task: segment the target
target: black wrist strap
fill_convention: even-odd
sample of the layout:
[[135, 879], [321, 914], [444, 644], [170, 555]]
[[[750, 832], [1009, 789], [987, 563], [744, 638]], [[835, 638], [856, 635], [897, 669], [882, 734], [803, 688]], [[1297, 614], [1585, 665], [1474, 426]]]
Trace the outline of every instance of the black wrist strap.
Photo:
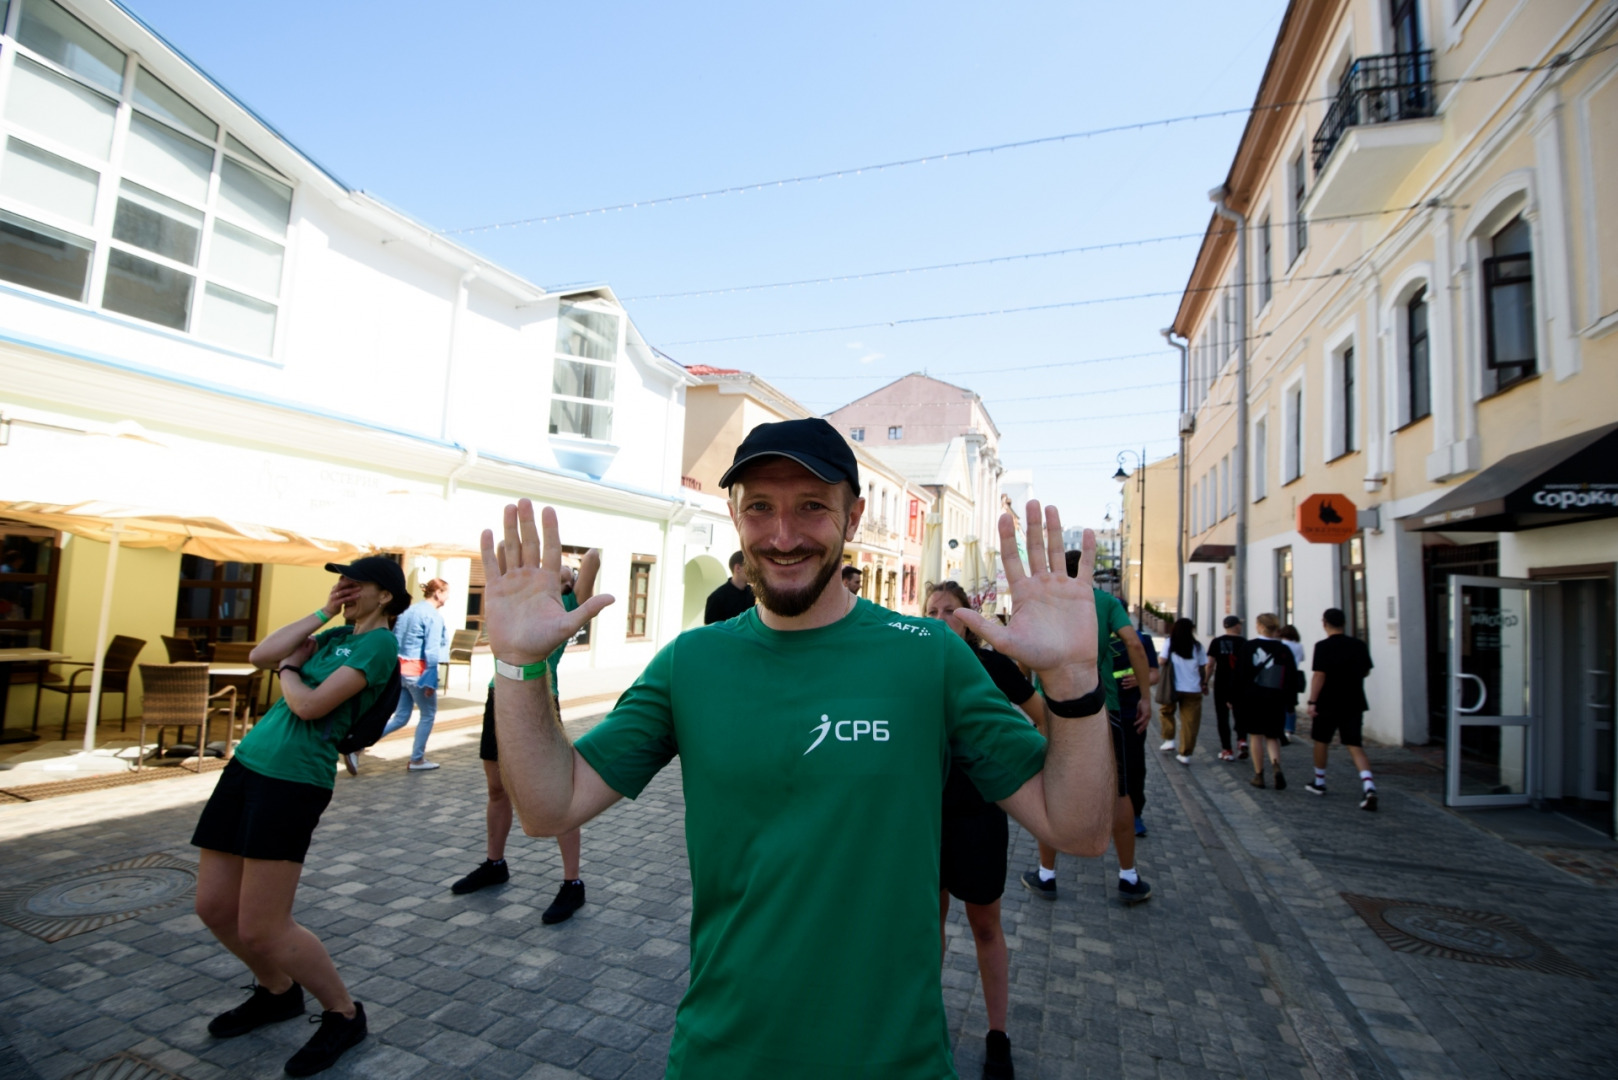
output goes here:
[[1097, 686], [1090, 692], [1078, 698], [1064, 701], [1053, 700], [1045, 694], [1046, 708], [1054, 716], [1065, 718], [1080, 718], [1098, 714], [1104, 710], [1106, 700], [1104, 686], [1098, 681]]
[[302, 677], [303, 673], [300, 667], [288, 664], [280, 666], [277, 670], [277, 675], [282, 675], [287, 671], [293, 671]]

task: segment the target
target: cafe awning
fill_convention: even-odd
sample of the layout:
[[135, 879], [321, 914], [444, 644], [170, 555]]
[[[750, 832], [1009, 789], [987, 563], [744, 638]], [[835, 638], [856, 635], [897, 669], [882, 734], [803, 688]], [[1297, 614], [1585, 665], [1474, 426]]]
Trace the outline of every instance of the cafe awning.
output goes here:
[[1200, 563], [1224, 563], [1233, 558], [1236, 550], [1234, 544], [1201, 544], [1194, 549], [1187, 562]]
[[1618, 422], [1515, 453], [1490, 466], [1423, 509], [1399, 520], [1406, 531], [1438, 530], [1496, 532], [1519, 531], [1594, 519], [1618, 516]]

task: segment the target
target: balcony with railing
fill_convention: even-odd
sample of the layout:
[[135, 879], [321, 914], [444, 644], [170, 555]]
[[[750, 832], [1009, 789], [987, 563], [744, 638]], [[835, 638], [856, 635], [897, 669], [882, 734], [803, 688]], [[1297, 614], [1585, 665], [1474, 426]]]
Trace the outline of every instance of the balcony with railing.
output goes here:
[[1437, 116], [1432, 51], [1421, 51], [1361, 57], [1351, 63], [1325, 118], [1313, 137], [1312, 154], [1315, 183], [1304, 208], [1308, 216], [1360, 213], [1380, 208], [1424, 155], [1442, 137], [1442, 122]]

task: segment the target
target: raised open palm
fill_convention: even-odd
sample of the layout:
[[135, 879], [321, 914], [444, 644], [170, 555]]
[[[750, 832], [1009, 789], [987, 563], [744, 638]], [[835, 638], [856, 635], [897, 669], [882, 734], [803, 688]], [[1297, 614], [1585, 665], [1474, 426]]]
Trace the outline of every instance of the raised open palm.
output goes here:
[[497, 549], [492, 530], [482, 532], [481, 549], [486, 581], [484, 591], [484, 626], [496, 659], [519, 665], [542, 661], [615, 599], [611, 595], [596, 594], [570, 613], [563, 605], [562, 550], [555, 510], [544, 507], [540, 524], [536, 524], [533, 505], [527, 498], [504, 508], [503, 538]]
[[1096, 606], [1093, 590], [1095, 543], [1093, 531], [1084, 530], [1078, 577], [1068, 577], [1059, 514], [1054, 505], [1042, 508], [1038, 500], [1027, 503], [1026, 547], [1029, 565], [1025, 570], [1018, 550], [1015, 519], [1010, 513], [1002, 515], [999, 525], [1002, 559], [1012, 599], [1012, 614], [1008, 625], [964, 609], [957, 616], [995, 649], [1030, 667], [1049, 685], [1051, 676], [1066, 669], [1091, 686], [1098, 650]]

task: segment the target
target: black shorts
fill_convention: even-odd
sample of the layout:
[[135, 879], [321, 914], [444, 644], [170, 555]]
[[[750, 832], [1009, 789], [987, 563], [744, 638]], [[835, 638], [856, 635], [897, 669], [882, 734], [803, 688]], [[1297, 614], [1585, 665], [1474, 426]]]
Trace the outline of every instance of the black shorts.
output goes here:
[[488, 690], [483, 717], [479, 756], [482, 761], [498, 762], [498, 748], [496, 737], [494, 703], [494, 688], [491, 684]]
[[940, 888], [966, 904], [989, 905], [1000, 899], [1005, 887], [1009, 834], [1007, 814], [997, 806], [991, 805], [959, 814], [945, 813], [942, 823]]
[[[498, 762], [499, 758], [495, 723], [494, 702], [494, 689], [491, 685], [486, 698], [480, 742], [479, 756], [482, 761]], [[553, 705], [559, 718], [560, 714], [559, 699], [553, 694]]]
[[1329, 744], [1334, 734], [1339, 737], [1341, 744], [1346, 747], [1361, 747], [1363, 712], [1317, 712], [1312, 725], [1312, 738], [1316, 743]]
[[262, 776], [233, 759], [226, 765], [198, 821], [191, 840], [192, 846], [253, 859], [303, 862], [316, 827], [334, 792], [328, 788]]
[[1109, 711], [1108, 718], [1114, 753], [1117, 779], [1117, 796], [1126, 797], [1130, 794], [1128, 784], [1128, 757], [1126, 749], [1126, 734], [1124, 730], [1124, 719], [1120, 713]]

